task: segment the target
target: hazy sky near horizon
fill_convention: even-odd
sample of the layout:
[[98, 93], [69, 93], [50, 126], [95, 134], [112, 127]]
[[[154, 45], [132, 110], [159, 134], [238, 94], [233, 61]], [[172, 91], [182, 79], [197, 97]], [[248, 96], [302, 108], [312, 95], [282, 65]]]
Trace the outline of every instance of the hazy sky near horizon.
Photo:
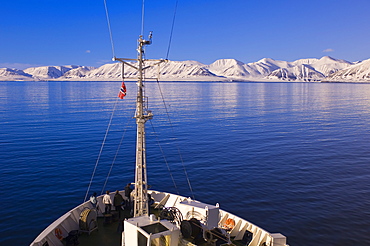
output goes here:
[[[292, 61], [304, 58], [318, 58], [326, 56], [352, 61], [370, 59], [370, 0], [217, 0], [145, 0], [144, 37], [153, 30], [153, 44], [146, 48], [146, 58], [166, 58], [175, 6], [177, 1], [178, 5], [169, 56], [169, 60], [195, 60], [208, 65], [218, 59], [233, 58], [245, 63], [254, 62], [266, 57], [278, 60]], [[2, 1], [0, 9], [0, 67], [6, 67], [23, 69], [27, 67], [49, 65], [72, 65], [99, 66], [105, 63], [111, 62], [112, 52], [104, 6], [104, 0], [13, 0]], [[116, 57], [136, 58], [136, 41], [141, 32], [142, 23], [141, 19], [142, 0], [106, 0], [109, 12]]]

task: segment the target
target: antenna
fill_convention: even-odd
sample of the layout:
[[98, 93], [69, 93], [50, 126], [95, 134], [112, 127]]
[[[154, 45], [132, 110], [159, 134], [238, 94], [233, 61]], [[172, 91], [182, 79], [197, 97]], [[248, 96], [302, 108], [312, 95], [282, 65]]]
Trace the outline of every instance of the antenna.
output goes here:
[[153, 31], [150, 31], [148, 38], [150, 42], [151, 44], [152, 42], [152, 35]]

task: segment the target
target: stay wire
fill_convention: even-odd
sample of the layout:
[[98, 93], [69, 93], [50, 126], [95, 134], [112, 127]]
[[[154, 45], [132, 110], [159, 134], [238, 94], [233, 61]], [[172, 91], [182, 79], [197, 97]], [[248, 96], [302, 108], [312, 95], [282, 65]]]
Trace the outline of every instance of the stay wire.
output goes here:
[[[190, 180], [188, 176], [187, 171], [185, 167], [182, 155], [180, 151], [180, 149], [177, 143], [178, 142], [175, 142], [178, 152], [181, 162], [183, 168], [188, 184], [189, 188], [191, 192], [192, 198], [195, 199], [194, 193], [191, 185]], [[158, 79], [157, 78], [157, 83], [162, 99], [165, 109], [167, 115], [171, 128], [172, 132], [174, 132], [173, 129], [173, 125], [171, 120], [169, 116], [168, 109], [166, 104], [164, 98]]]
[[108, 27], [110, 38], [112, 53], [113, 57], [115, 57], [115, 51], [113, 39], [111, 28], [110, 20], [109, 16], [108, 11], [106, 0], [104, 0], [104, 4], [106, 15], [106, 16]]
[[[109, 171], [105, 181], [104, 185], [101, 192], [102, 195], [104, 191], [109, 178], [115, 162], [119, 151], [123, 141], [127, 128], [129, 121], [128, 121], [124, 129], [125, 129], [124, 131], [121, 139], [116, 152], [114, 157]], [[122, 63], [122, 80], [124, 83], [124, 63]], [[118, 101], [118, 97], [116, 100]]]
[[154, 128], [154, 126], [151, 120], [150, 119], [150, 123], [152, 127], [154, 133], [156, 137], [157, 143], [159, 147], [163, 157], [164, 161], [165, 162], [171, 178], [175, 188], [177, 192], [177, 194], [180, 194], [177, 186], [171, 171], [167, 160], [164, 153], [163, 149], [161, 145], [157, 134]]
[[104, 191], [106, 186], [112, 170], [117, 158], [118, 154], [119, 151], [122, 145], [123, 140], [127, 129], [127, 127], [131, 119], [132, 118], [129, 118], [124, 129], [120, 142], [118, 146], [114, 157], [109, 171], [107, 176], [103, 187], [101, 191], [101, 193], [102, 195]]
[[141, 28], [141, 36], [143, 36], [144, 30], [144, 19], [145, 5], [145, 0], [142, 0], [142, 21], [141, 25], [142, 23]]
[[94, 168], [93, 173], [91, 177], [89, 185], [84, 199], [84, 203], [87, 199], [88, 194], [90, 191], [91, 185], [99, 162], [106, 140], [108, 134], [112, 121], [116, 108], [118, 100], [118, 97], [115, 102], [113, 110], [107, 127], [103, 141], [97, 158], [96, 163]]
[[168, 59], [171, 45], [172, 41], [173, 32], [174, 28], [175, 22], [177, 11], [178, 4], [178, 0], [177, 0], [175, 6], [173, 18], [172, 23], [170, 34], [168, 47], [166, 56], [166, 60]]

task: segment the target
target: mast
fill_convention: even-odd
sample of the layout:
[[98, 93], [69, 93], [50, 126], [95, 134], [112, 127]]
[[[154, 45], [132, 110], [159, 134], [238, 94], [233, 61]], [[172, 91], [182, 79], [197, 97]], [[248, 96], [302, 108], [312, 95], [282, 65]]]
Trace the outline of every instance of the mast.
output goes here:
[[[149, 40], [144, 40], [142, 36], [139, 36], [138, 45], [138, 55], [137, 59], [117, 58], [113, 59], [119, 61], [137, 70], [138, 72], [137, 89], [136, 110], [134, 118], [136, 118], [137, 129], [136, 152], [135, 184], [134, 195], [134, 217], [149, 215], [148, 200], [148, 190], [146, 166], [146, 158], [145, 123], [150, 119], [152, 119], [153, 115], [151, 111], [147, 110], [144, 105], [145, 104], [144, 95], [144, 69], [157, 65], [167, 60], [154, 60], [144, 59], [144, 53], [145, 45], [151, 45], [152, 33], [150, 33]], [[157, 61], [157, 63], [145, 67], [145, 61]], [[125, 61], [137, 61], [137, 67], [127, 62]]]
[[141, 35], [139, 39], [138, 56], [138, 81], [137, 83], [138, 89], [136, 107], [136, 112], [135, 116], [137, 125], [137, 132], [136, 155], [135, 184], [135, 188], [134, 192], [135, 196], [134, 201], [134, 217], [145, 215], [148, 215], [147, 186], [146, 161], [145, 128], [145, 124], [147, 120], [152, 118], [152, 113], [144, 114], [144, 109], [143, 105], [144, 101], [143, 94], [143, 59], [144, 47], [147, 43], [147, 41], [143, 40]]

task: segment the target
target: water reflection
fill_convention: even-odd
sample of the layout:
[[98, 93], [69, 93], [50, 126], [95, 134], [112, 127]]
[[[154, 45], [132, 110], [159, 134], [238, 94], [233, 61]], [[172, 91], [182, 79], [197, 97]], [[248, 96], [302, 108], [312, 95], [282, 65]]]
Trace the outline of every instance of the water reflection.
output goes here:
[[[288, 236], [288, 243], [292, 245], [304, 245], [307, 241], [314, 245], [327, 245], [334, 241], [354, 245], [370, 241], [369, 234], [365, 232], [370, 225], [366, 213], [370, 200], [362, 198], [370, 191], [369, 180], [370, 175], [369, 134], [370, 84], [270, 83], [188, 83], [170, 82], [160, 83], [160, 91], [156, 82], [146, 83], [146, 94], [155, 118], [147, 125], [149, 181], [155, 189], [175, 192], [163, 161], [160, 150], [156, 147], [158, 135], [182, 196], [190, 195], [173, 140], [175, 136], [197, 198], [205, 202], [220, 202], [221, 207], [248, 219], [269, 231], [278, 231]], [[8, 229], [0, 238], [1, 242], [22, 245], [30, 241], [50, 222], [80, 201], [85, 194], [92, 170], [120, 88], [120, 82], [6, 82], [0, 84], [0, 106], [3, 123], [0, 130], [2, 159], [0, 172], [4, 178], [0, 181], [3, 187], [11, 187], [18, 192], [8, 193], [6, 189], [0, 191], [1, 195], [33, 212], [29, 214], [32, 224], [20, 219], [24, 210], [14, 209], [5, 214], [3, 227]], [[92, 190], [100, 192], [126, 124], [131, 123], [115, 165], [108, 186], [117, 189], [133, 179], [135, 128], [133, 116], [136, 93], [136, 83], [127, 82], [127, 98], [118, 101], [115, 115], [97, 174]], [[161, 96], [162, 92], [174, 129], [168, 121]], [[24, 229], [23, 239], [17, 237], [20, 227]], [[41, 192], [44, 196], [35, 204], [34, 200]], [[57, 195], [58, 203], [50, 203]]]

